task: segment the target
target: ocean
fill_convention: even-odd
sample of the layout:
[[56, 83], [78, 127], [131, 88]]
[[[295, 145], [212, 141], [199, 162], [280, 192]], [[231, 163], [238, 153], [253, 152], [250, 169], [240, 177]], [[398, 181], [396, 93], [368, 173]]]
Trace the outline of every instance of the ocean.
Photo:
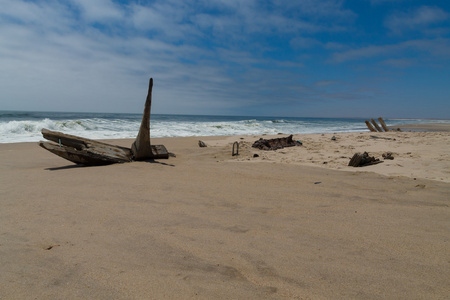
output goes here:
[[[217, 136], [232, 135], [255, 135], [284, 133], [291, 134], [357, 132], [368, 131], [363, 119], [337, 118], [310, 118], [276, 117], [228, 116], [185, 115], [151, 114], [151, 137]], [[67, 134], [76, 135], [91, 139], [112, 139], [135, 138], [140, 126], [142, 114], [102, 113], [39, 112], [15, 111], [0, 111], [0, 143], [35, 142], [43, 139], [40, 130], [44, 128], [55, 131], [59, 131]], [[414, 119], [385, 119], [387, 126], [394, 126], [399, 124], [422, 123], [448, 123], [449, 121]]]

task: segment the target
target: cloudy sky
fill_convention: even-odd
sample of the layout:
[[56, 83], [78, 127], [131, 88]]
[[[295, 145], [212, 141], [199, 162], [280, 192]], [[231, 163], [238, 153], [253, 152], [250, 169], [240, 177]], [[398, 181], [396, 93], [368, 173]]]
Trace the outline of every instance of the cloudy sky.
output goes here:
[[0, 0], [0, 110], [64, 111], [83, 112], [142, 112], [150, 76], [154, 78], [152, 113], [319, 117], [357, 117], [450, 118], [450, 1], [446, 0], [153, 0], [120, 1], [116, 0]]

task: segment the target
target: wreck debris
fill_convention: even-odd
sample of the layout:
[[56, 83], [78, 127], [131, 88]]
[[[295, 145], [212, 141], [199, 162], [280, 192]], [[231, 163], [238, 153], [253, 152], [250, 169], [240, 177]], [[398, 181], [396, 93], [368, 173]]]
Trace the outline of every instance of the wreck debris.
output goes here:
[[390, 140], [394, 140], [394, 141], [397, 139], [393, 138], [381, 137], [373, 135], [371, 135], [370, 138], [375, 139], [381, 139]]
[[386, 159], [393, 160], [394, 158], [393, 153], [391, 152], [385, 152], [387, 153], [383, 153], [382, 156], [384, 159], [385, 161]]
[[63, 158], [78, 164], [90, 166], [129, 162], [134, 160], [157, 159], [166, 159], [170, 156], [164, 145], [150, 145], [150, 128], [149, 124], [150, 118], [151, 96], [153, 81], [150, 77], [149, 89], [142, 120], [139, 132], [135, 141], [130, 148], [113, 145], [59, 132], [53, 131], [43, 128], [41, 131], [44, 138], [54, 142], [52, 143], [42, 141], [38, 144], [43, 148]]
[[60, 132], [52, 131], [46, 129], [42, 129], [42, 133], [44, 138], [59, 144], [56, 144], [42, 141], [38, 144], [43, 148], [61, 157], [78, 164], [91, 165], [104, 165], [118, 163], [130, 162], [132, 159], [131, 149], [122, 147], [99, 142], [92, 140], [76, 136], [64, 134]]
[[380, 118], [379, 116], [378, 120], [384, 130], [384, 131], [388, 132], [389, 130], [384, 121], [381, 116]]
[[[232, 156], [236, 156], [239, 155], [239, 144], [238, 142], [234, 142], [233, 144], [232, 151]], [[236, 147], [236, 152], [235, 149], [235, 145]]]
[[377, 132], [377, 131], [372, 125], [369, 121], [366, 120], [365, 123], [368, 128], [371, 132]]
[[266, 139], [261, 138], [253, 143], [252, 147], [257, 148], [261, 150], [275, 150], [285, 148], [283, 147], [301, 146], [302, 144], [301, 142], [293, 140], [293, 135], [290, 135], [290, 136], [282, 138]]
[[379, 127], [379, 126], [374, 119], [372, 119], [370, 120], [372, 124], [373, 124], [377, 131], [382, 132], [384, 131]]
[[144, 111], [139, 131], [135, 141], [131, 146], [131, 150], [133, 154], [135, 160], [143, 160], [148, 159], [152, 157], [152, 151], [150, 143], [150, 119], [151, 101], [151, 97], [153, 84], [153, 80], [154, 79], [150, 78], [148, 93], [145, 104]]
[[349, 163], [348, 166], [359, 167], [377, 164], [383, 162], [374, 157], [370, 157], [368, 153], [366, 152], [362, 153], [364, 154], [359, 153], [355, 153], [353, 157], [351, 158]]
[[384, 118], [379, 117], [378, 120], [380, 122], [382, 129], [380, 127], [374, 119], [371, 119], [370, 122], [366, 120], [365, 123], [368, 128], [371, 132], [383, 132], [383, 130], [386, 132], [390, 131], [388, 127], [386, 125], [383, 119]]

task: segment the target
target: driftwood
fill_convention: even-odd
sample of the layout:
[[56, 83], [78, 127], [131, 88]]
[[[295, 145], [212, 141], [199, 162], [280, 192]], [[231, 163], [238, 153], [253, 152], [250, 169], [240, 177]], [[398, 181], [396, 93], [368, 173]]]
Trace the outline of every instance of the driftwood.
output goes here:
[[380, 137], [379, 136], [371, 135], [370, 134], [370, 138], [374, 139], [378, 139], [391, 140], [397, 140], [394, 138]]
[[371, 122], [377, 130], [377, 131], [382, 132], [384, 131], [379, 127], [379, 126], [374, 119], [371, 119]]
[[153, 80], [154, 79], [150, 78], [148, 93], [146, 100], [144, 111], [141, 123], [139, 132], [134, 143], [132, 144], [131, 149], [135, 160], [143, 160], [147, 159], [152, 158], [152, 152], [150, 142], [150, 119], [151, 101], [151, 97], [153, 84]]
[[64, 134], [59, 132], [51, 131], [46, 129], [42, 129], [43, 137], [49, 140], [58, 143], [56, 144], [42, 141], [38, 144], [43, 148], [61, 157], [78, 164], [91, 165], [103, 165], [115, 163], [123, 163], [132, 161], [132, 154], [130, 149], [122, 147], [99, 142], [92, 140], [76, 136]]
[[386, 130], [386, 132], [390, 131], [388, 127], [386, 125], [383, 119], [381, 118], [383, 117], [379, 117], [378, 120], [379, 121], [381, 125], [385, 132]]
[[391, 152], [385, 152], [387, 153], [383, 153], [382, 156], [384, 159], [385, 161], [386, 159], [393, 160], [394, 158], [393, 153]]
[[348, 166], [359, 167], [377, 164], [383, 162], [374, 157], [370, 157], [368, 153], [366, 152], [362, 153], [364, 154], [359, 153], [355, 153], [353, 157], [351, 159], [348, 165]]
[[370, 122], [366, 120], [365, 123], [368, 128], [371, 132], [381, 132], [385, 131], [386, 132], [390, 131], [388, 127], [386, 125], [384, 121], [381, 117], [377, 118], [381, 125], [381, 128], [374, 119], [371, 119]]
[[139, 132], [135, 141], [130, 148], [113, 145], [59, 132], [42, 129], [43, 137], [57, 144], [42, 141], [38, 144], [43, 148], [61, 157], [77, 164], [81, 164], [90, 166], [95, 165], [104, 165], [118, 163], [130, 162], [134, 160], [139, 160], [168, 158], [169, 154], [164, 145], [150, 145], [150, 119], [151, 95], [153, 83], [152, 77], [149, 84], [149, 89], [146, 101], [142, 120]]
[[366, 125], [371, 132], [377, 132], [377, 131], [372, 125], [369, 121], [365, 120], [367, 121], [365, 121]]
[[269, 139], [269, 140], [261, 138], [259, 140], [255, 141], [252, 147], [257, 148], [263, 150], [274, 150], [281, 149], [285, 147], [300, 146], [303, 144], [297, 141], [293, 141], [293, 135], [290, 135], [290, 136], [282, 138]]

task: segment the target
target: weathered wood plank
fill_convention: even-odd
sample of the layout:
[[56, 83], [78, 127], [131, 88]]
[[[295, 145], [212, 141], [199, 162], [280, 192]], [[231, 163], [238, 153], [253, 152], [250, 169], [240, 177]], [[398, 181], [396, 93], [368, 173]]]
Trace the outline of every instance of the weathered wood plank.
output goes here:
[[386, 125], [383, 119], [381, 118], [383, 117], [379, 117], [378, 120], [379, 121], [381, 125], [384, 130], [384, 131], [388, 132], [389, 130], [389, 129]]
[[365, 121], [366, 125], [371, 132], [377, 132], [377, 131], [372, 125], [369, 121], [365, 120], [367, 121]]
[[[122, 147], [80, 137], [59, 132], [42, 129], [42, 133], [45, 138], [56, 143], [40, 142], [39, 145], [45, 149], [53, 153], [78, 164], [93, 165], [102, 165], [112, 163], [121, 163], [133, 161], [133, 156], [130, 148]], [[165, 159], [169, 158], [169, 153], [164, 145], [151, 145], [151, 159]]]
[[382, 132], [384, 131], [379, 127], [379, 126], [374, 119], [371, 119], [371, 123], [373, 124], [377, 131]]
[[40, 141], [39, 146], [61, 157], [77, 164], [81, 164], [89, 166], [96, 165], [104, 165], [116, 163], [123, 163], [131, 161], [131, 150], [130, 153], [129, 158], [123, 157], [121, 156], [107, 155], [103, 152], [98, 152], [93, 149], [88, 148], [82, 149], [78, 149], [71, 147], [63, 145], [54, 144], [49, 142]]
[[150, 141], [150, 115], [152, 94], [153, 80], [154, 79], [150, 78], [149, 87], [145, 105], [142, 119], [139, 132], [134, 143], [132, 144], [131, 149], [135, 160], [143, 160], [154, 157], [151, 146]]

